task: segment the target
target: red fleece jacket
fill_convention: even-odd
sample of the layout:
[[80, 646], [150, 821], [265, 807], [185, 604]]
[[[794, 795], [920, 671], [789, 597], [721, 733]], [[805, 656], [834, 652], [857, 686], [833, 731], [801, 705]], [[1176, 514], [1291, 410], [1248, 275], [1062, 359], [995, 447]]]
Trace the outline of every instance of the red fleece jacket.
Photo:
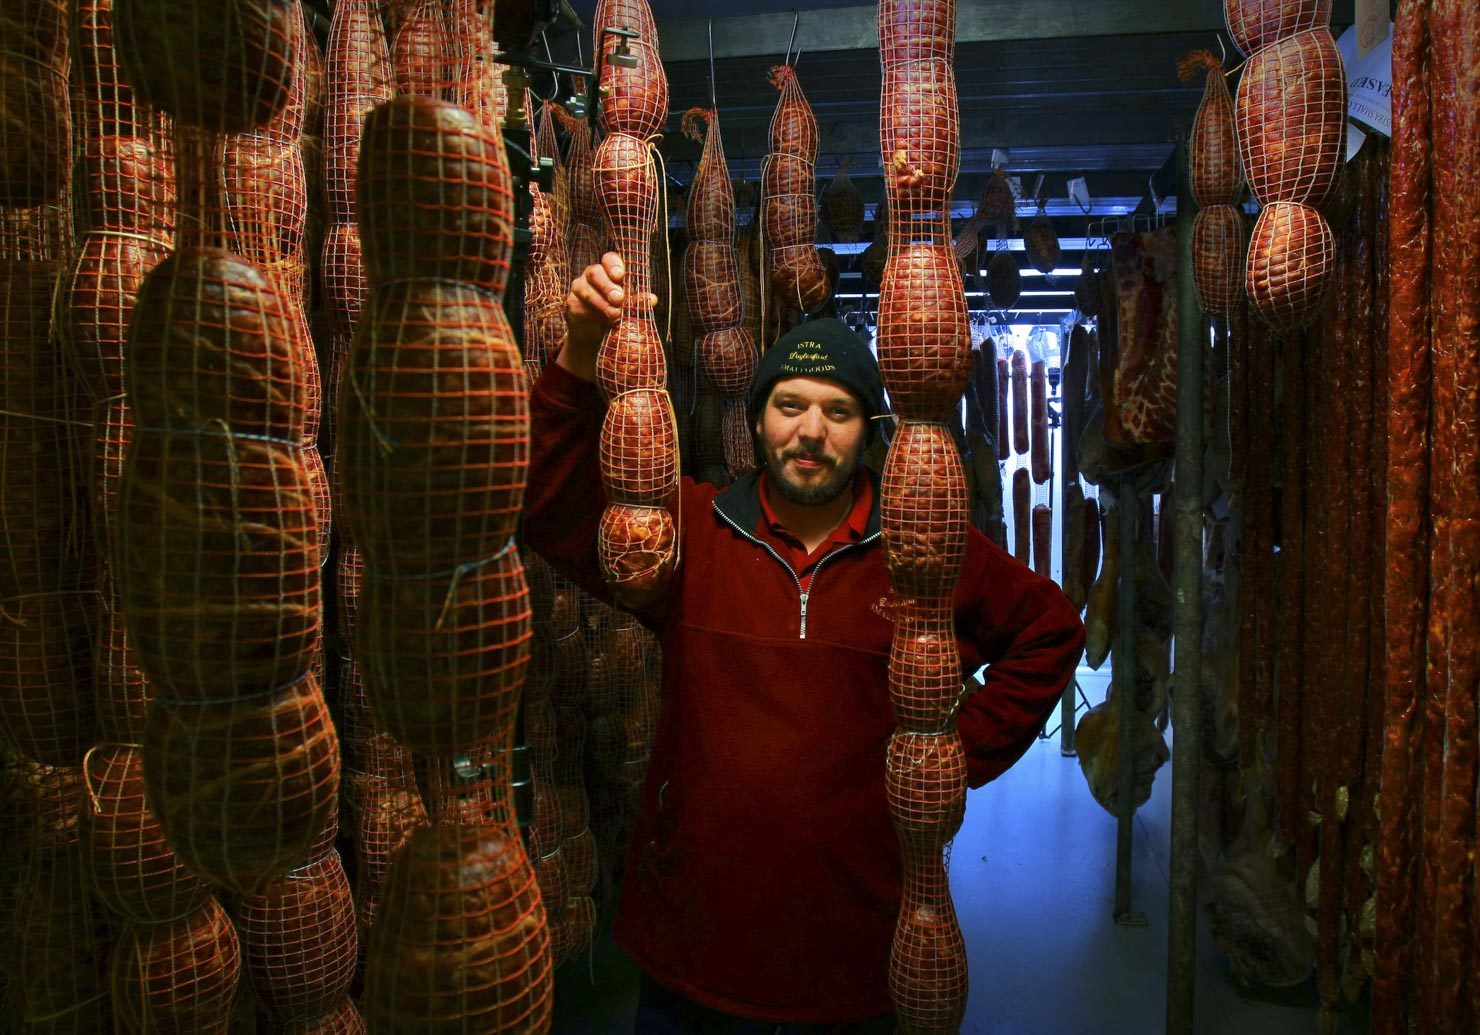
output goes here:
[[[886, 686], [893, 626], [876, 606], [891, 593], [880, 540], [877, 498], [863, 539], [836, 546], [817, 566], [805, 596], [790, 565], [756, 534], [761, 508], [754, 475], [723, 491], [685, 479], [678, 499], [682, 557], [665, 610], [638, 616], [660, 635], [664, 661], [661, 712], [627, 863], [616, 927], [617, 941], [638, 965], [664, 985], [715, 1010], [780, 1023], [845, 1023], [888, 1013], [887, 962], [902, 888], [902, 867], [885, 795], [885, 750], [895, 722]], [[958, 716], [973, 788], [999, 776], [1027, 750], [1070, 679], [1083, 649], [1083, 623], [1060, 591], [973, 530], [955, 602], [964, 673], [988, 665], [985, 686], [964, 704]], [[596, 451], [604, 407], [597, 388], [551, 363], [533, 391], [533, 453], [524, 525], [526, 543], [587, 590], [607, 600], [597, 561], [597, 529], [603, 503]]]

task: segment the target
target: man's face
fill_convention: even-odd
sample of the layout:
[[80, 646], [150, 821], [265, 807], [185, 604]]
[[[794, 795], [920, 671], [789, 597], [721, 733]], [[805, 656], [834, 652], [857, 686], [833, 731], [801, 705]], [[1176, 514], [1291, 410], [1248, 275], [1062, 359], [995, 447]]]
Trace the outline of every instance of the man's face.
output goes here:
[[782, 378], [775, 384], [755, 426], [770, 477], [783, 498], [794, 504], [810, 506], [831, 503], [850, 485], [866, 440], [866, 424], [860, 403], [847, 389], [832, 381], [808, 377]]

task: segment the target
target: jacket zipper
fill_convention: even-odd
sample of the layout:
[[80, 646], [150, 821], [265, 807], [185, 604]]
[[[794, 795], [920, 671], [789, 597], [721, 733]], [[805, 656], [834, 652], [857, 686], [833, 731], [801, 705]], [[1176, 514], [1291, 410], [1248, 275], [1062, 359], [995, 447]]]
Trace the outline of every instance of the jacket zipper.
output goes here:
[[[799, 593], [800, 612], [799, 639], [806, 639], [808, 610], [811, 591], [803, 591], [801, 581], [797, 573], [787, 561], [769, 544], [743, 529], [720, 510], [716, 504], [713, 509], [729, 526], [748, 540], [762, 547], [774, 557], [787, 571], [792, 577]], [[815, 583], [822, 567], [829, 559], [849, 549], [869, 543], [879, 538], [880, 532], [856, 542], [841, 545], [839, 549], [828, 554], [819, 560], [813, 571], [811, 586], [815, 587]]]

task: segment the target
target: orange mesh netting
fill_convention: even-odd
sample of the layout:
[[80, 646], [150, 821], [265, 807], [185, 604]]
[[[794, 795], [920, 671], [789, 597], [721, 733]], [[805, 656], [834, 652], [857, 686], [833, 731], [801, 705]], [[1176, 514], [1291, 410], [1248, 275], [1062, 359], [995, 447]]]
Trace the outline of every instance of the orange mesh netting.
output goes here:
[[598, 261], [602, 252], [603, 236], [601, 208], [596, 193], [594, 175], [595, 142], [593, 129], [587, 120], [573, 118], [557, 105], [556, 114], [571, 136], [565, 162], [567, 168], [570, 215], [569, 280], [578, 277], [587, 268]]
[[357, 866], [354, 896], [362, 945], [367, 934], [373, 927], [390, 864], [415, 829], [426, 826], [429, 821], [424, 805], [411, 780], [408, 763], [407, 771], [396, 777], [354, 775], [350, 777], [354, 843], [357, 851]]
[[879, 11], [883, 89], [880, 117], [881, 155], [885, 170], [889, 251], [880, 291], [879, 354], [886, 389], [902, 421], [889, 450], [881, 488], [881, 511], [886, 565], [897, 597], [889, 611], [897, 627], [891, 648], [889, 690], [900, 726], [891, 740], [886, 763], [886, 787], [890, 810], [904, 853], [904, 891], [891, 952], [889, 982], [900, 1032], [958, 1031], [966, 1000], [967, 960], [942, 857], [964, 816], [966, 783], [965, 751], [953, 726], [961, 679], [952, 600], [964, 557], [970, 513], [966, 470], [944, 419], [957, 409], [971, 372], [971, 339], [948, 211], [960, 155], [959, 120], [953, 64], [955, 6], [948, 0], [882, 0]]
[[109, 593], [99, 609], [94, 641], [94, 692], [98, 738], [104, 742], [134, 744], [142, 742], [147, 707], [153, 693], [128, 642], [125, 622], [115, 596]]
[[452, 104], [420, 96], [403, 96], [376, 108], [366, 120], [357, 184], [361, 238], [366, 272], [373, 284], [411, 278], [432, 278], [459, 281], [500, 295], [506, 285], [512, 248], [512, 189], [501, 135], [484, 126], [468, 112]]
[[[225, 702], [170, 702], [160, 698], [151, 704], [144, 742], [145, 787], [168, 839], [185, 864], [207, 878], [243, 894], [255, 892], [302, 863], [329, 820], [339, 789], [339, 744], [323, 698], [313, 677], [308, 676], [281, 691]], [[273, 809], [262, 808], [264, 800], [276, 803]]]
[[684, 278], [693, 333], [701, 336], [720, 330], [738, 326], [741, 318], [737, 262], [734, 247], [727, 241], [702, 241], [691, 241], [684, 255]]
[[956, 733], [922, 733], [899, 731], [891, 738], [886, 763], [886, 788], [895, 827], [908, 853], [928, 857], [932, 852], [937, 857], [959, 830], [964, 817], [967, 773], [964, 749]]
[[673, 516], [666, 510], [641, 506], [616, 505], [606, 508], [599, 527], [598, 549], [602, 565], [619, 603], [629, 601], [636, 606], [657, 596], [667, 585], [677, 561], [677, 534]]
[[717, 110], [702, 108], [692, 108], [683, 115], [682, 126], [685, 135], [696, 141], [703, 137], [701, 157], [690, 184], [686, 207], [688, 236], [691, 242], [733, 243], [736, 207], [723, 145]]
[[209, 895], [208, 885], [196, 874], [186, 869], [165, 840], [163, 829], [146, 801], [142, 757], [138, 748], [104, 744], [90, 751], [83, 767], [84, 791], [78, 827], [84, 863], [92, 888], [102, 903], [119, 916], [135, 924], [154, 924], [175, 920], [198, 910]]
[[886, 562], [894, 590], [903, 596], [941, 600], [950, 598], [964, 559], [969, 515], [965, 472], [957, 448], [946, 424], [902, 422], [890, 449], [883, 476], [881, 511]]
[[879, 362], [894, 411], [907, 420], [943, 420], [959, 405], [971, 369], [971, 339], [964, 293], [958, 263], [947, 245], [914, 244], [898, 246], [890, 255], [881, 290], [876, 339]]
[[68, 81], [71, 59], [66, 21], [66, 4], [61, 0], [24, 0], [8, 4], [0, 17], [0, 205], [18, 207], [61, 204], [67, 189], [71, 166], [70, 150], [71, 116], [68, 94]]
[[237, 933], [217, 900], [208, 898], [202, 907], [183, 918], [168, 923], [132, 928], [122, 937], [115, 951], [110, 980], [117, 1018], [124, 1030], [142, 1035], [154, 1032], [192, 1032], [213, 1033], [225, 1031], [240, 975], [241, 957]]
[[[602, 571], [620, 600], [632, 603], [660, 592], [666, 585], [678, 557], [673, 517], [660, 507], [671, 497], [677, 483], [678, 459], [677, 426], [666, 390], [666, 360], [648, 297], [656, 288], [650, 264], [652, 237], [657, 226], [659, 181], [650, 144], [626, 131], [613, 131], [599, 144], [593, 164], [595, 186], [608, 236], [627, 266], [621, 319], [603, 340], [598, 356], [598, 383], [612, 402], [602, 433], [602, 474], [609, 498], [627, 501], [608, 504], [597, 535]], [[632, 131], [636, 125], [635, 108], [616, 108], [610, 98], [603, 106], [603, 125]], [[604, 4], [598, 14], [598, 28], [606, 15], [646, 14], [646, 4], [639, 0], [629, 11], [618, 3]], [[640, 90], [628, 96], [634, 104], [644, 94]]]
[[258, 1002], [268, 1015], [279, 1021], [311, 1019], [326, 1012], [345, 994], [353, 977], [358, 956], [355, 910], [349, 884], [336, 852], [330, 851], [314, 862], [294, 870], [271, 885], [260, 895], [242, 897], [231, 907], [238, 931], [242, 956]]
[[268, 278], [251, 264], [218, 249], [190, 249], [168, 258], [147, 277], [139, 292], [138, 316], [130, 330], [127, 385], [135, 423], [142, 429], [189, 432], [225, 424], [246, 434], [264, 435], [295, 444], [302, 440], [307, 400], [306, 372], [286, 300]]
[[[661, 132], [667, 119], [669, 103], [667, 78], [659, 54], [656, 26], [647, 0], [599, 0], [593, 24], [593, 36], [599, 64], [599, 86], [604, 98], [598, 113], [598, 128], [605, 134], [624, 134], [645, 140]], [[625, 41], [625, 47], [635, 62], [630, 68], [611, 61], [612, 54], [624, 45], [624, 39], [610, 30], [628, 30], [637, 34], [635, 38]]]
[[442, 1027], [487, 1031], [545, 1030], [552, 1004], [551, 962], [545, 913], [531, 866], [518, 835], [507, 827], [441, 823], [415, 831], [393, 864], [386, 883], [379, 918], [369, 937], [362, 1007], [369, 1025], [380, 1031]]
[[878, 10], [881, 61], [885, 70], [901, 63], [925, 60], [951, 60], [955, 49], [956, 6], [953, 0], [881, 0]]
[[[352, 542], [342, 541], [338, 555], [337, 586], [336, 603], [338, 611], [338, 630], [342, 648], [347, 648], [352, 644], [357, 621], [359, 599], [363, 580], [364, 564], [362, 555]], [[342, 649], [341, 657], [350, 657]]]
[[330, 224], [351, 224], [356, 218], [356, 179], [364, 120], [371, 110], [394, 95], [388, 42], [375, 0], [343, 0], [335, 5], [326, 50], [327, 95], [324, 118], [324, 187]]
[[902, 604], [897, 610], [889, 663], [890, 700], [902, 730], [931, 733], [943, 730], [951, 719], [962, 682], [962, 664], [952, 616], [933, 602], [912, 602]]
[[94, 403], [123, 394], [123, 355], [136, 294], [146, 274], [166, 256], [169, 250], [162, 244], [128, 234], [96, 232], [86, 235], [57, 307], [61, 320], [58, 330], [72, 367]]
[[444, 281], [415, 280], [374, 287], [349, 359], [340, 415], [338, 462], [344, 520], [352, 539], [365, 556], [367, 568], [381, 576], [428, 575], [497, 554], [513, 532], [522, 503], [529, 447], [528, 380], [499, 300], [470, 285]]
[[353, 1000], [345, 996], [333, 1009], [313, 1019], [284, 1023], [277, 1029], [281, 1035], [366, 1035], [368, 1030]]
[[672, 498], [678, 487], [678, 447], [670, 402], [666, 392], [659, 390], [636, 390], [623, 393], [612, 399], [601, 433], [600, 446], [600, 469], [608, 501], [638, 505], [664, 505]]
[[414, 751], [441, 754], [475, 746], [500, 733], [512, 720], [529, 661], [532, 636], [528, 595], [517, 553], [510, 547], [506, 552], [443, 577], [381, 578], [370, 572], [364, 583], [355, 648], [377, 724]]
[[1253, 54], [1243, 72], [1237, 98], [1236, 116], [1242, 162], [1255, 197], [1263, 205], [1284, 202], [1319, 204], [1326, 197], [1340, 169], [1345, 148], [1346, 84], [1340, 54], [1328, 28], [1323, 26], [1283, 39]]
[[260, 692], [295, 681], [309, 668], [320, 634], [320, 557], [314, 500], [299, 446], [225, 432], [147, 434], [141, 429], [132, 444], [120, 491], [118, 579], [129, 636], [143, 670], [159, 694], [189, 701]]
[[[553, 934], [555, 926], [564, 910], [568, 895], [567, 887], [568, 879], [564, 854], [558, 841], [553, 851], [538, 858], [533, 865], [548, 923]], [[552, 941], [551, 954], [557, 966], [561, 959], [561, 947]]]
[[474, 0], [419, 0], [407, 6], [404, 16], [394, 30], [391, 54], [396, 86], [403, 93], [464, 102], [470, 85], [479, 75], [478, 57], [490, 46], [488, 21], [493, 13], [491, 3], [481, 12]]
[[830, 293], [826, 273], [814, 247], [817, 221], [815, 185], [819, 135], [816, 119], [791, 66], [783, 65], [772, 68], [769, 79], [780, 94], [770, 126], [769, 149], [762, 172], [761, 209], [767, 260], [766, 274], [771, 290], [802, 311], [814, 311], [825, 303]]
[[1235, 44], [1246, 55], [1253, 55], [1259, 50], [1304, 30], [1329, 24], [1332, 16], [1332, 0], [1225, 0], [1224, 9], [1226, 23]]
[[[93, 736], [94, 710], [90, 686], [91, 650], [88, 625], [94, 598], [77, 593], [92, 580], [84, 518], [86, 475], [80, 462], [78, 405], [52, 333], [51, 311], [60, 265], [50, 259], [0, 259], [0, 340], [6, 344], [0, 359], [0, 577], [0, 733], [27, 756], [48, 764], [77, 765]], [[7, 251], [60, 252], [61, 230], [45, 221], [0, 237]]]
[[1179, 79], [1190, 83], [1200, 69], [1206, 74], [1205, 90], [1196, 115], [1188, 143], [1191, 165], [1191, 192], [1200, 206], [1229, 205], [1236, 203], [1244, 178], [1239, 155], [1233, 103], [1220, 60], [1207, 50], [1197, 50], [1184, 55], [1178, 62]]
[[968, 993], [968, 974], [965, 944], [938, 849], [906, 856], [906, 883], [889, 963], [889, 986], [894, 1002], [900, 1032], [952, 1032], [959, 1031]]
[[1310, 320], [1319, 306], [1329, 283], [1335, 255], [1335, 240], [1329, 225], [1316, 210], [1304, 205], [1279, 203], [1266, 206], [1257, 220], [1249, 244], [1245, 277], [1245, 290], [1261, 316], [1275, 327], [1286, 330], [1298, 328]]
[[321, 252], [320, 274], [331, 318], [334, 335], [333, 350], [335, 362], [326, 381], [325, 389], [332, 404], [337, 404], [339, 389], [337, 374], [340, 360], [349, 349], [368, 290], [363, 264], [359, 230], [354, 222], [331, 225], [326, 231]]
[[662, 344], [647, 298], [655, 289], [648, 258], [651, 235], [658, 219], [659, 180], [649, 145], [640, 138], [624, 134], [610, 134], [598, 146], [593, 161], [593, 178], [611, 248], [624, 260], [626, 271], [621, 321], [605, 336], [598, 359], [598, 383], [609, 396], [634, 388], [662, 388], [667, 380]]
[[[93, 901], [82, 864], [79, 847], [71, 833], [61, 843], [46, 837], [34, 842], [26, 864], [18, 877], [15, 925], [10, 944], [14, 953], [15, 998], [10, 1007], [16, 1031], [105, 1031], [108, 1010], [105, 969], [112, 935], [103, 912]], [[69, 815], [76, 816], [76, 800], [67, 800]]]
[[722, 418], [722, 430], [723, 448], [726, 469], [732, 479], [738, 479], [756, 469], [755, 443], [748, 417], [748, 413], [743, 396], [725, 399]]
[[839, 160], [836, 174], [821, 196], [823, 218], [836, 241], [845, 242], [858, 242], [865, 219], [865, 203], [861, 193], [848, 176], [848, 170], [852, 164], [851, 156]]
[[1199, 210], [1194, 225], [1193, 249], [1194, 275], [1202, 310], [1209, 315], [1230, 316], [1240, 301], [1245, 260], [1245, 230], [1243, 213], [1231, 205], [1214, 205]]
[[615, 669], [614, 660], [608, 649], [607, 621], [603, 619], [586, 635], [590, 646], [585, 694], [581, 699], [557, 701], [562, 706], [582, 709], [586, 715], [597, 716], [612, 714], [619, 709], [619, 676]]
[[959, 165], [959, 119], [953, 63], [947, 59], [915, 60], [885, 67], [880, 126], [889, 201], [890, 240], [896, 243], [929, 242], [950, 244], [949, 205]]
[[755, 344], [744, 324], [737, 250], [734, 246], [734, 195], [731, 187], [717, 113], [709, 109], [695, 108], [684, 115], [684, 130], [692, 139], [698, 139], [700, 122], [706, 125], [704, 148], [688, 194], [687, 217], [690, 243], [684, 255], [684, 309], [703, 371], [717, 389], [727, 397], [744, 393], [754, 372], [758, 357]]
[[557, 751], [555, 728], [557, 720], [555, 707], [547, 701], [526, 702], [524, 718], [526, 738], [530, 746], [536, 798], [535, 822], [531, 828], [530, 848], [537, 855], [547, 854], [558, 846], [563, 834], [559, 810], [555, 806], [555, 762]]
[[[529, 188], [533, 205], [530, 221], [530, 244], [526, 269], [524, 303], [524, 354], [540, 366], [555, 359], [563, 345], [565, 336], [564, 303], [570, 283], [568, 241], [568, 185], [554, 134], [553, 102], [546, 101], [540, 111], [538, 132], [531, 138], [531, 158], [537, 163], [542, 156], [555, 159], [552, 189], [548, 192], [531, 183]], [[526, 92], [526, 106], [533, 106], [532, 95]]]
[[94, 703], [90, 691], [91, 677], [90, 615], [95, 605], [93, 595], [68, 592], [46, 592], [7, 601], [0, 622], [0, 729], [14, 746], [33, 759], [51, 765], [77, 765], [95, 737]]
[[557, 706], [577, 704], [585, 699], [589, 668], [589, 649], [586, 635], [581, 629], [576, 629], [556, 639], [552, 642], [550, 659], [553, 669], [553, 677], [551, 683], [551, 699]]
[[138, 98], [184, 124], [213, 133], [242, 133], [262, 128], [289, 103], [292, 87], [294, 22], [301, 16], [287, 4], [240, 0], [204, 5], [191, 0], [114, 0], [115, 41], [122, 70]]

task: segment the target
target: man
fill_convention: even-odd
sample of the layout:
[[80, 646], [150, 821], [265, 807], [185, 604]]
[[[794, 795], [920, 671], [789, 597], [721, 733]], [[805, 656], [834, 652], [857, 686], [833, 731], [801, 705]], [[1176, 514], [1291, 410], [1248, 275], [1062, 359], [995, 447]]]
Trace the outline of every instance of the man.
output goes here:
[[[763, 356], [750, 394], [750, 417], [765, 467], [724, 490], [685, 479], [676, 500], [683, 556], [667, 597], [638, 616], [661, 637], [664, 660], [661, 713], [627, 863], [615, 934], [644, 974], [637, 1032], [893, 1031], [886, 970], [901, 890], [901, 863], [883, 784], [886, 746], [895, 723], [886, 685], [892, 630], [880, 529], [879, 486], [859, 461], [884, 402], [878, 366], [866, 345], [838, 320], [816, 320], [791, 331]], [[964, 673], [989, 665], [985, 686], [963, 705], [958, 716], [973, 787], [997, 777], [1024, 753], [1067, 684], [1083, 648], [1083, 625], [1060, 591], [972, 530], [955, 603]], [[620, 314], [625, 269], [610, 252], [573, 282], [567, 301], [568, 342], [533, 390], [533, 453], [524, 527], [527, 543], [589, 591], [607, 599], [597, 560], [597, 524], [604, 504], [598, 470], [598, 437], [605, 408], [594, 382], [598, 343]]]

